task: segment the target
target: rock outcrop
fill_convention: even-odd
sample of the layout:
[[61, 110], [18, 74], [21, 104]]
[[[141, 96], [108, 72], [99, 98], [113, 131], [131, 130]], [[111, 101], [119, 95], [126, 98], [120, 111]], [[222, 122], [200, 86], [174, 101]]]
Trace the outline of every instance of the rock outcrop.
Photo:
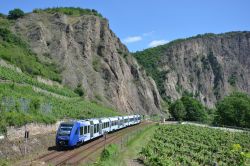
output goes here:
[[[164, 46], [160, 46], [161, 52], [158, 64], [158, 70], [165, 73], [163, 82], [164, 92], [171, 100], [175, 100], [181, 97], [185, 93], [190, 93], [209, 107], [213, 107], [218, 100], [233, 91], [242, 91], [250, 94], [250, 32], [231, 32], [217, 35], [211, 34], [199, 35], [191, 38], [178, 40], [172, 42]], [[157, 56], [155, 55], [147, 55], [150, 56]], [[144, 52], [140, 52], [141, 55]]]
[[62, 83], [72, 88], [76, 88], [79, 84], [83, 87], [87, 98], [92, 99], [115, 108], [120, 111], [126, 113], [140, 113], [145, 114], [160, 113], [161, 105], [160, 107], [161, 98], [154, 81], [146, 75], [145, 71], [140, 68], [133, 56], [131, 56], [127, 49], [109, 28], [108, 20], [92, 15], [86, 15], [77, 17], [58, 13], [54, 14], [44, 13], [31, 13], [17, 20], [12, 29], [15, 33], [21, 35], [29, 44], [31, 48], [37, 55], [40, 60], [49, 63], [55, 63], [58, 65], [63, 78]]

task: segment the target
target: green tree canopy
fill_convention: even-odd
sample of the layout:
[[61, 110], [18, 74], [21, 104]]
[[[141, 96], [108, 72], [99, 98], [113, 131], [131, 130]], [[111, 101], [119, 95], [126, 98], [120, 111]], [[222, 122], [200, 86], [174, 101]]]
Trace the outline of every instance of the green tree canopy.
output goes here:
[[204, 106], [197, 100], [191, 97], [187, 96], [183, 96], [181, 99], [182, 103], [183, 102], [186, 112], [187, 112], [185, 120], [194, 121], [198, 121], [202, 122], [206, 121], [207, 114], [206, 113]]
[[171, 104], [169, 109], [171, 114], [176, 120], [180, 121], [184, 119], [186, 115], [186, 111], [184, 106], [181, 100], [176, 100], [175, 102]]
[[20, 9], [16, 8], [17, 9], [10, 10], [8, 16], [9, 19], [17, 19], [24, 16], [24, 12]]
[[223, 99], [217, 103], [217, 117], [215, 120], [215, 122], [221, 125], [237, 126], [242, 127], [250, 127], [250, 96], [247, 94], [246, 94], [239, 92], [235, 92], [228, 96]]
[[207, 122], [208, 118], [208, 114], [205, 107], [202, 104], [202, 103], [192, 97], [188, 96], [183, 96], [181, 99], [177, 100], [173, 103], [171, 105], [169, 109], [172, 116], [177, 120], [196, 121], [203, 122]]

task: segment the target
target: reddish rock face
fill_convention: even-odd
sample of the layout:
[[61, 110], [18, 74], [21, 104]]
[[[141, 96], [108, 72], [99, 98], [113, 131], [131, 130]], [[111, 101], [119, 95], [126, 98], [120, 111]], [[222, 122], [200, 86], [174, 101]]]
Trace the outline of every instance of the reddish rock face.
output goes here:
[[108, 21], [99, 17], [86, 15], [79, 17], [68, 16], [63, 14], [31, 13], [18, 20], [13, 27], [13, 31], [20, 35], [27, 40], [32, 49], [38, 56], [41, 61], [54, 62], [60, 66], [62, 77], [63, 75], [63, 84], [67, 85], [73, 88], [80, 84], [84, 87], [88, 99], [94, 99], [106, 105], [113, 107], [122, 112], [148, 114], [159, 114], [161, 108], [160, 104], [161, 98], [154, 81], [146, 75], [143, 69], [141, 69], [134, 58], [130, 54], [126, 48], [109, 28]]

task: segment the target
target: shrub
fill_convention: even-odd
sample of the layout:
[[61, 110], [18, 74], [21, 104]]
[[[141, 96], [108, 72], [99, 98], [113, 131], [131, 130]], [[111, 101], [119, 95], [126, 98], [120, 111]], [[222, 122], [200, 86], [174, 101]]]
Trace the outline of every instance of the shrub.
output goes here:
[[110, 158], [118, 152], [118, 146], [115, 144], [111, 144], [107, 146], [108, 147], [104, 149], [101, 154], [101, 159], [102, 161], [110, 159]]
[[19, 9], [15, 8], [17, 9], [11, 10], [9, 11], [8, 18], [11, 19], [17, 19], [24, 16], [24, 12], [20, 9]]
[[82, 97], [83, 95], [84, 97], [84, 93], [85, 94], [81, 84], [77, 84], [79, 85], [75, 88], [74, 92], [78, 94], [78, 95]]
[[[209, 110], [202, 105], [202, 103], [195, 99], [189, 96], [184, 96], [179, 100], [177, 100], [173, 103], [171, 105], [169, 109], [171, 114], [175, 119], [181, 121], [181, 120], [194, 121], [205, 122], [212, 121], [209, 119], [213, 118], [212, 111], [210, 111], [211, 113], [212, 114], [208, 116], [208, 113], [205, 111]], [[212, 117], [209, 117], [210, 116]]]
[[183, 96], [181, 99], [182, 102], [185, 108], [186, 112], [186, 116], [184, 120], [195, 121], [203, 122], [206, 121], [207, 115], [205, 111], [205, 109], [203, 105], [197, 100], [191, 97], [187, 96]]
[[48, 8], [43, 10], [39, 9], [37, 9], [33, 12], [39, 12], [56, 13], [62, 13], [68, 15], [75, 16], [92, 15], [97, 16], [101, 18], [103, 18], [103, 16], [95, 10], [93, 8], [92, 10], [88, 9], [84, 9], [77, 7], [79, 8], [71, 7], [59, 7], [55, 8]]
[[246, 94], [239, 92], [235, 92], [228, 96], [227, 96], [223, 99], [217, 103], [217, 112], [215, 122], [221, 125], [225, 125], [242, 127], [246, 127], [250, 128], [250, 96], [247, 94]]
[[184, 106], [181, 100], [176, 100], [175, 102], [171, 104], [169, 109], [171, 114], [172, 114], [172, 115], [176, 120], [180, 121], [184, 119], [186, 115], [186, 111]]

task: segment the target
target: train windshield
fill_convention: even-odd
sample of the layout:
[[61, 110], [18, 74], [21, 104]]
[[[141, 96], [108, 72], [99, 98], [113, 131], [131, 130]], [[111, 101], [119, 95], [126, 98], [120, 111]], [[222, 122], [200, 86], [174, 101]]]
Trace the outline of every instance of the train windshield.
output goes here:
[[73, 124], [62, 124], [61, 123], [60, 128], [58, 135], [61, 136], [69, 136], [71, 131], [73, 127]]

